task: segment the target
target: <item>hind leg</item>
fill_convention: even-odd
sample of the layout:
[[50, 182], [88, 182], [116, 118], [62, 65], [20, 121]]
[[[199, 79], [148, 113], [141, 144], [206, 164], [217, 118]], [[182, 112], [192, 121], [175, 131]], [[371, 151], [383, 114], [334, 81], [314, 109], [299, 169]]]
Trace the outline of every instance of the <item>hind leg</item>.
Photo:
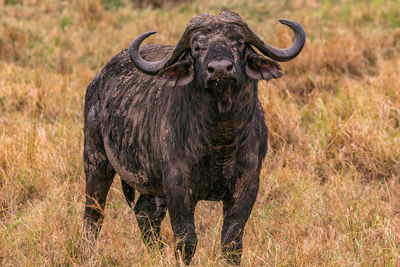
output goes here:
[[132, 204], [133, 205], [135, 197], [135, 189], [127, 183], [122, 179], [121, 178], [121, 183], [124, 195], [127, 202], [130, 207], [130, 208], [134, 209], [133, 208]]
[[156, 245], [161, 246], [160, 239], [160, 229], [161, 223], [164, 218], [166, 214], [166, 202], [164, 198], [158, 198], [150, 195], [140, 194], [135, 206], [134, 210], [140, 231], [143, 239], [146, 244], [151, 246]]
[[96, 239], [100, 230], [104, 216], [104, 212], [103, 212], [108, 192], [115, 176], [115, 172], [108, 160], [102, 144], [96, 136], [85, 136], [84, 155], [84, 165], [86, 177], [86, 201], [83, 219], [84, 219], [84, 228], [85, 234], [89, 237]]

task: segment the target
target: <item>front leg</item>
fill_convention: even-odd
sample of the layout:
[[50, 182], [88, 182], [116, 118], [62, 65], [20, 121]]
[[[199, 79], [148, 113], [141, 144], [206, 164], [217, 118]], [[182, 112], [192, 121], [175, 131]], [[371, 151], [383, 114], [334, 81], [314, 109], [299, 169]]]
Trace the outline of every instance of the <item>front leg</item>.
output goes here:
[[181, 258], [187, 266], [190, 262], [195, 251], [197, 243], [197, 237], [195, 232], [194, 217], [194, 213], [196, 202], [192, 197], [188, 176], [183, 174], [180, 170], [173, 170], [164, 180], [164, 187], [170, 219], [174, 235], [176, 247], [177, 257]]
[[242, 239], [245, 225], [249, 217], [257, 195], [259, 184], [259, 176], [258, 174], [251, 177], [242, 177], [237, 181], [233, 192], [228, 198], [223, 200], [223, 217], [224, 215], [221, 237], [221, 241], [224, 253], [229, 263], [236, 265], [240, 265], [242, 250]]

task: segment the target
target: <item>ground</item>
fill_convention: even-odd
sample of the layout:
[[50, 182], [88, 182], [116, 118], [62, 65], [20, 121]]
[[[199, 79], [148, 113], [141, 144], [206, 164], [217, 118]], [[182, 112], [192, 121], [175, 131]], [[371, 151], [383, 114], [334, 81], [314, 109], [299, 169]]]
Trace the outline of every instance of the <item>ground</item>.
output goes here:
[[[277, 22], [279, 18], [293, 19], [301, 23], [307, 31], [307, 41], [304, 50], [295, 60], [283, 64], [284, 76], [278, 80], [260, 83], [259, 97], [264, 107], [270, 132], [268, 153], [262, 169], [260, 191], [244, 236], [243, 266], [399, 266], [400, 259], [400, 2], [395, 0], [323, 0], [258, 1], [254, 0], [152, 1], [154, 7], [126, 0], [53, 1], [47, 0], [0, 0], [0, 266], [65, 266], [169, 266], [176, 263], [173, 254], [173, 236], [168, 217], [163, 223], [162, 234], [166, 243], [165, 251], [149, 251], [142, 243], [133, 213], [125, 202], [118, 176], [112, 186], [105, 211], [105, 222], [94, 252], [86, 258], [80, 252], [82, 215], [84, 206], [83, 141], [83, 102], [85, 90], [90, 81], [111, 57], [126, 47], [140, 33], [152, 30], [159, 32], [148, 41], [163, 44], [176, 44], [188, 20], [199, 13], [215, 14], [227, 9], [238, 12], [261, 38], [272, 45], [284, 47], [291, 43], [292, 32]], [[196, 209], [196, 222], [199, 242], [192, 266], [225, 266], [220, 250], [220, 234], [222, 222], [221, 203], [201, 202]]]

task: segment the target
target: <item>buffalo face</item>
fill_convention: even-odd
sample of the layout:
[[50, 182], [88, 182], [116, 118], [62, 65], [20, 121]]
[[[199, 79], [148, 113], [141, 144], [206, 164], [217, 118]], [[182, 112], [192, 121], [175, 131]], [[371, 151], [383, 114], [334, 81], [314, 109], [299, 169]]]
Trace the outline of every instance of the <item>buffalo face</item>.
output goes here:
[[[139, 35], [131, 44], [129, 48], [130, 56], [133, 63], [140, 71], [150, 75], [157, 75], [164, 84], [168, 87], [182, 86], [193, 83], [194, 87], [203, 89], [212, 94], [218, 101], [218, 111], [224, 113], [231, 109], [231, 98], [234, 93], [252, 80], [267, 80], [281, 77], [280, 66], [275, 61], [287, 61], [295, 57], [302, 50], [305, 40], [305, 32], [301, 25], [291, 20], [280, 20], [280, 22], [290, 27], [295, 35], [294, 43], [288, 48], [282, 49], [276, 48], [263, 42], [235, 12], [224, 11], [217, 16], [205, 14], [197, 16], [189, 22], [181, 38], [170, 55], [156, 62], [150, 62], [143, 59], [139, 52], [139, 47], [143, 40], [156, 32], [149, 32]], [[262, 54], [274, 60], [268, 59], [258, 54], [253, 50], [252, 46], [256, 47]]]
[[255, 47], [264, 55], [276, 61], [287, 61], [297, 56], [302, 49], [305, 41], [305, 32], [301, 25], [294, 21], [281, 19], [280, 22], [290, 27], [295, 35], [294, 43], [289, 48], [283, 49], [276, 48], [263, 42], [235, 12], [225, 11], [216, 16], [205, 14], [197, 16], [190, 21], [177, 45], [170, 55], [156, 62], [149, 62], [140, 57], [139, 47], [143, 40], [156, 32], [149, 32], [139, 35], [131, 44], [129, 49], [131, 60], [140, 71], [150, 75], [157, 75], [165, 81], [166, 86], [184, 86], [195, 80], [195, 84], [203, 88], [216, 88], [223, 89], [229, 87], [242, 85], [248, 79], [258, 80], [262, 79], [267, 80], [281, 77], [280, 66], [275, 62], [255, 53], [251, 46]]
[[244, 72], [243, 64], [245, 47], [243, 34], [240, 28], [234, 25], [228, 25], [220, 24], [215, 27], [207, 27], [196, 32], [191, 39], [191, 44], [190, 48], [194, 66], [196, 84], [200, 85], [203, 88], [208, 88], [212, 89], [225, 88], [231, 86], [239, 85], [243, 82], [241, 78]]

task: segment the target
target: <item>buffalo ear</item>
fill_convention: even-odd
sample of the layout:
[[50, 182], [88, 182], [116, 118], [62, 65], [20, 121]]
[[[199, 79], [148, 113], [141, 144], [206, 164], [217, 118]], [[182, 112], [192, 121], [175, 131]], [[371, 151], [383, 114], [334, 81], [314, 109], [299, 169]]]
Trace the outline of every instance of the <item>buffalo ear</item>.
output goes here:
[[281, 69], [280, 65], [276, 62], [265, 58], [255, 53], [253, 49], [248, 48], [246, 52], [246, 58], [245, 71], [248, 76], [253, 79], [258, 80], [264, 79], [265, 80], [269, 80], [273, 78], [279, 78], [282, 76]]
[[193, 63], [190, 56], [186, 54], [177, 62], [169, 67], [162, 70], [157, 75], [160, 79], [164, 81], [165, 85], [169, 87], [179, 86], [183, 86], [189, 84], [194, 79]]

